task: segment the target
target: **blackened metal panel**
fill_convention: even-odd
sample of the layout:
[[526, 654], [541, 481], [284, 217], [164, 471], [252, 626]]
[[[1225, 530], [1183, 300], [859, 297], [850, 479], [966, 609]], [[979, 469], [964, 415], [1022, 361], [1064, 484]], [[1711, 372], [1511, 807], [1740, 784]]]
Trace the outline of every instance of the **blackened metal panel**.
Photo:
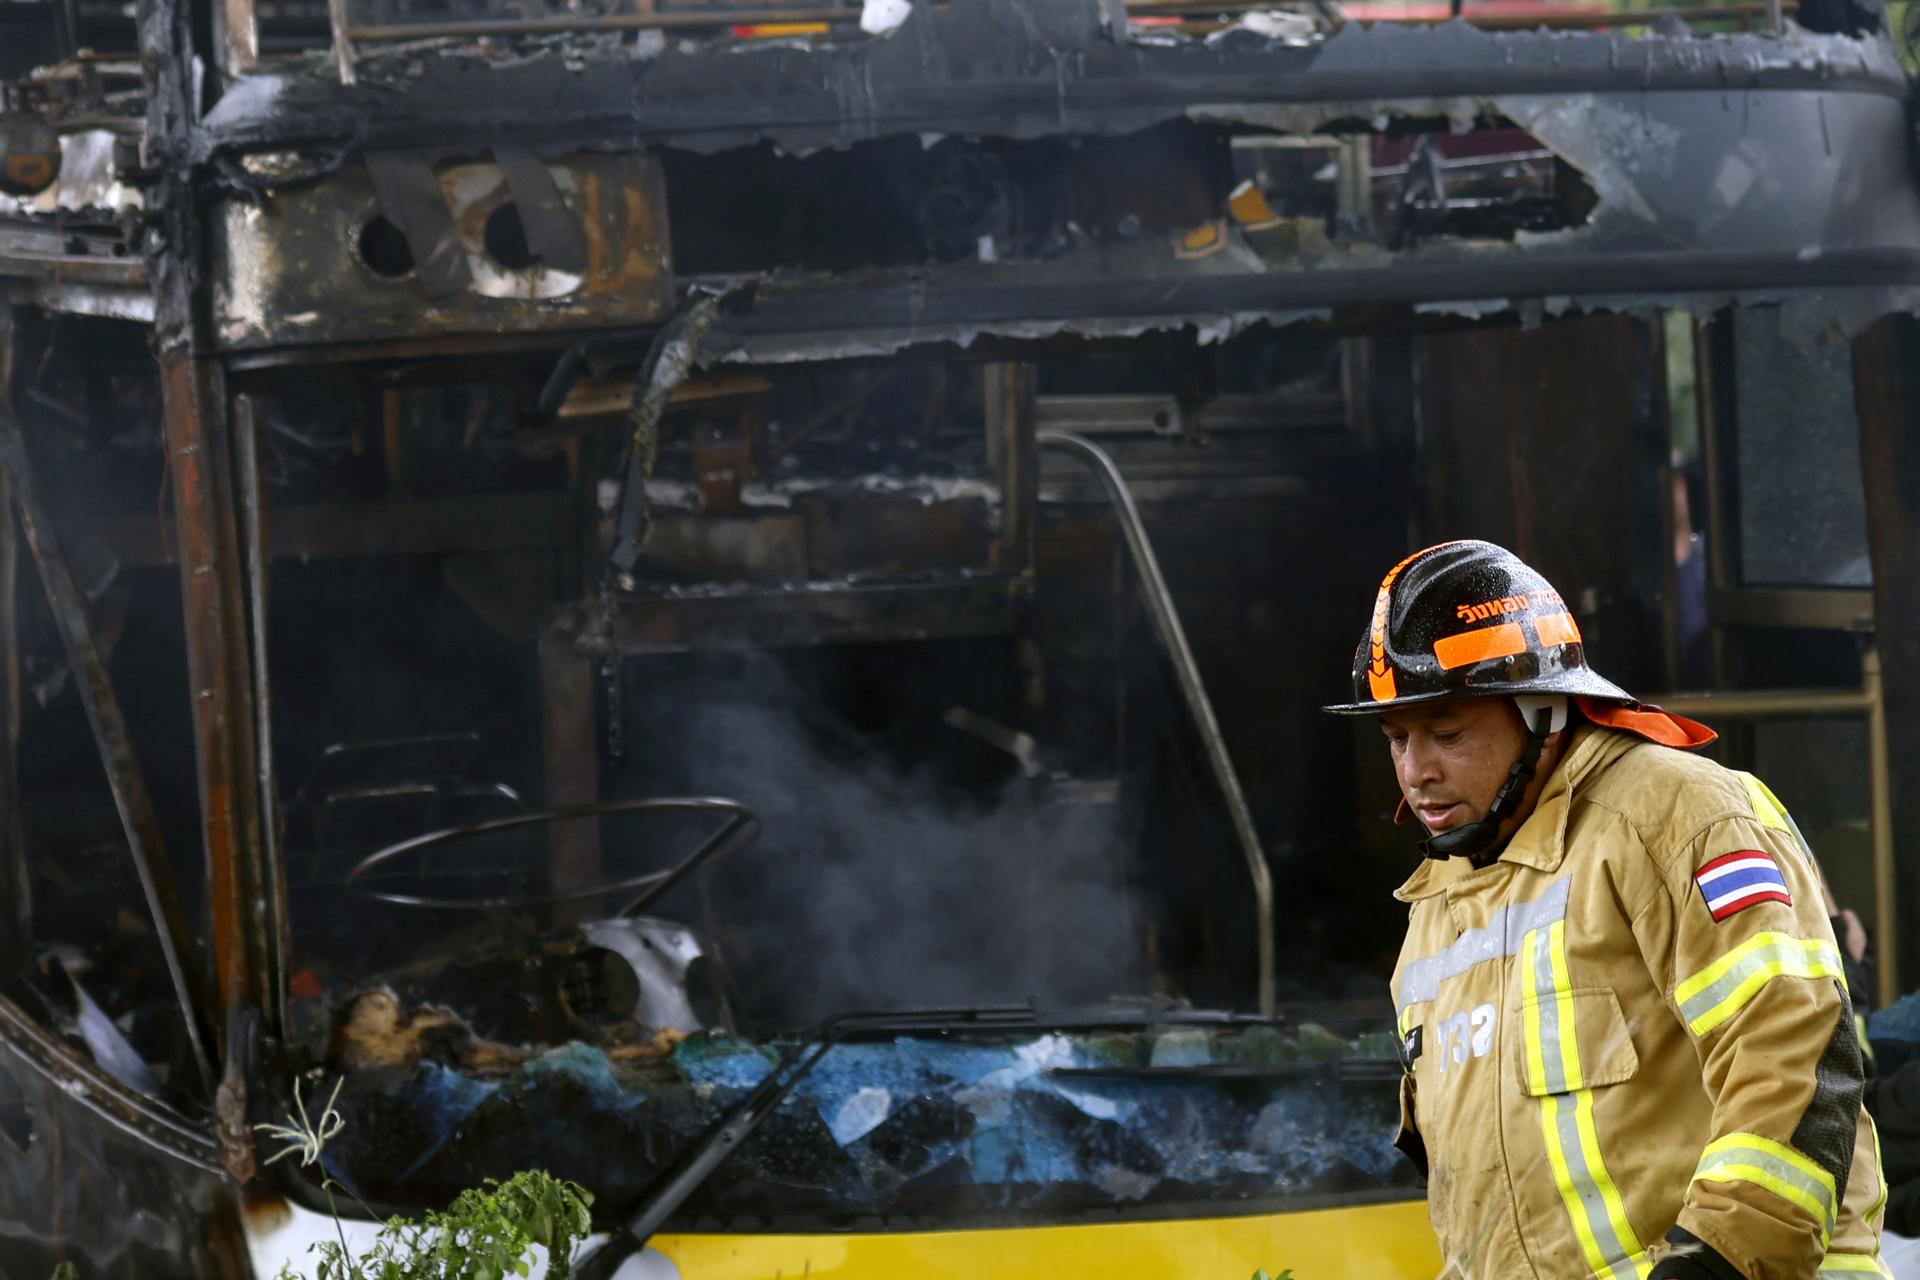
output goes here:
[[[754, 316], [721, 323], [707, 354], [747, 361], [869, 352], [990, 333], [1033, 339], [1064, 331], [1109, 337], [1195, 322], [1210, 336], [1330, 307], [1417, 304], [1481, 315], [1526, 300], [1554, 308], [1627, 306], [1684, 296], [1749, 301], [1783, 290], [1854, 290], [1800, 309], [1796, 328], [1856, 327], [1885, 310], [1920, 304], [1920, 222], [1904, 115], [1905, 78], [1884, 39], [1842, 36], [1625, 37], [1351, 25], [1305, 48], [1240, 33], [1219, 43], [1115, 46], [1087, 4], [953, 6], [883, 42], [759, 48], [676, 46], [649, 60], [534, 58], [502, 63], [445, 52], [427, 77], [400, 63], [378, 90], [287, 80], [253, 86], [213, 110], [203, 142], [214, 154], [288, 145], [444, 146], [449, 135], [552, 145], [656, 145], [709, 153], [769, 141], [795, 153], [892, 136], [1017, 138], [1114, 134], [1179, 120], [1305, 133], [1339, 121], [1446, 116], [1463, 126], [1491, 114], [1511, 118], [1586, 177], [1599, 201], [1588, 225], [1500, 242], [1437, 241], [1404, 253], [1339, 242], [1310, 254], [1230, 238], [1234, 253], [1177, 262], [1157, 236], [1052, 257], [802, 280], [764, 291]], [[258, 345], [269, 316], [286, 315], [284, 337], [321, 336], [333, 320], [241, 305], [230, 343]], [[534, 308], [544, 328], [576, 322], [553, 296]], [[266, 216], [241, 208], [229, 223]]]
[[1825, 254], [1870, 246], [1912, 248], [1920, 245], [1920, 194], [1916, 193], [1902, 104], [1863, 87], [1851, 91], [1749, 92], [1722, 94], [1682, 91], [1498, 97], [1491, 104], [1584, 174], [1599, 201], [1587, 227], [1529, 238], [1519, 248], [1547, 252], [1586, 245], [1632, 250], [1687, 246], [1719, 252], [1770, 251], [1816, 261]]
[[212, 1141], [178, 1135], [172, 1151], [141, 1136], [139, 1113], [110, 1111], [104, 1101], [114, 1082], [104, 1079], [56, 1078], [43, 1071], [34, 1042], [16, 1039], [18, 1010], [9, 1005], [0, 1023], [0, 1171], [0, 1231], [7, 1274], [31, 1277], [49, 1276], [60, 1261], [72, 1261], [82, 1276], [202, 1276], [241, 1280], [248, 1274], [217, 1224], [233, 1219], [232, 1189], [220, 1174]]
[[[667, 313], [671, 283], [665, 210], [658, 163], [648, 155], [579, 155], [549, 166], [540, 164], [565, 206], [530, 216], [510, 175], [491, 162], [443, 163], [433, 167], [434, 191], [423, 190], [418, 179], [425, 162], [407, 167], [414, 181], [378, 192], [366, 166], [349, 166], [320, 184], [279, 191], [264, 206], [233, 202], [222, 206], [213, 226], [213, 334], [222, 349], [625, 326], [655, 322]], [[584, 241], [584, 271], [542, 257], [560, 214], [577, 219]], [[445, 209], [445, 224], [436, 223], [435, 209]], [[557, 256], [571, 256], [563, 242]]]
[[585, 273], [589, 267], [589, 249], [579, 218], [567, 205], [547, 166], [528, 148], [502, 145], [493, 148], [493, 155], [509, 184], [531, 254], [554, 268], [571, 273]]
[[1460, 23], [1439, 28], [1353, 23], [1306, 45], [1240, 33], [1226, 40], [1118, 44], [1101, 31], [1095, 8], [1078, 0], [990, 0], [928, 13], [888, 40], [803, 44], [676, 43], [651, 59], [483, 58], [455, 46], [423, 77], [417, 52], [362, 62], [363, 85], [346, 89], [324, 78], [259, 80], [208, 113], [213, 142], [246, 145], [268, 137], [324, 142], [360, 137], [374, 147], [438, 146], [455, 130], [578, 144], [591, 135], [715, 152], [767, 140], [795, 154], [887, 135], [932, 132], [983, 136], [1120, 135], [1180, 117], [1205, 118], [1212, 106], [1268, 108], [1268, 123], [1304, 132], [1330, 120], [1366, 120], [1403, 102], [1409, 114], [1438, 114], [1496, 94], [1568, 95], [1694, 89], [1711, 98], [1755, 90], [1854, 89], [1902, 100], [1905, 76], [1885, 39], [1808, 34], [1681, 37], [1483, 31]]
[[84, 1276], [242, 1276], [217, 1265], [209, 1240], [221, 1197], [230, 1194], [222, 1177], [185, 1166], [91, 1116], [52, 1082], [19, 1070], [18, 1060], [0, 1049], [0, 1240], [6, 1241], [6, 1268], [19, 1276], [50, 1276], [59, 1262], [72, 1261]]
[[[542, 704], [542, 750], [546, 805], [553, 809], [595, 804], [600, 798], [598, 715], [594, 661], [548, 634], [541, 637], [538, 646]], [[602, 881], [600, 827], [597, 817], [548, 824], [546, 888], [566, 893]], [[591, 919], [594, 903], [579, 903], [561, 908], [567, 919]]]
[[556, 635], [581, 653], [595, 655], [808, 646], [820, 644], [1008, 634], [1016, 630], [1032, 586], [1026, 579], [976, 578], [968, 580], [859, 587], [842, 583], [777, 590], [695, 590], [621, 599], [609, 609], [595, 602], [577, 603], [561, 610], [554, 623]]
[[[921, 577], [979, 572], [986, 566], [1011, 576], [1020, 570], [999, 564], [999, 539], [994, 525], [1007, 518], [1005, 504], [963, 500], [923, 503], [909, 497], [848, 500], [826, 495], [802, 495], [794, 505], [804, 520], [804, 547], [811, 569], [823, 580], [895, 582]], [[1011, 518], [1024, 523], [1026, 513]]]
[[1032, 562], [1033, 519], [1038, 473], [1035, 439], [1035, 409], [1036, 373], [1032, 364], [1003, 363], [990, 366], [987, 371], [987, 446], [990, 463], [995, 469], [1002, 493], [997, 515], [999, 526], [992, 554], [994, 567], [1002, 572], [1023, 573]]
[[[1585, 225], [1498, 242], [1438, 239], [1396, 253], [1362, 242], [1306, 253], [1234, 241], [1232, 252], [1181, 262], [1161, 238], [1083, 250], [1040, 262], [962, 262], [922, 271], [798, 279], [762, 288], [751, 312], [723, 317], [706, 344], [709, 359], [757, 360], [896, 350], [909, 344], [993, 334], [1035, 338], [1065, 332], [1119, 337], [1192, 321], [1216, 341], [1259, 321], [1283, 321], [1331, 308], [1410, 306], [1474, 316], [1515, 309], [1524, 301], [1544, 311], [1653, 305], [1662, 300], [1793, 301], [1784, 327], [1795, 341], [1821, 329], [1854, 329], [1877, 313], [1920, 303], [1920, 208], [1901, 103], [1876, 91], [1700, 92], [1683, 91], [1463, 98], [1453, 105], [1512, 118], [1583, 175], [1599, 201]], [[1254, 103], [1195, 108], [1211, 120], [1281, 124]], [[1378, 104], [1411, 112], [1421, 104]]]
[[430, 297], [439, 300], [467, 288], [472, 282], [464, 248], [460, 243], [453, 216], [428, 157], [417, 153], [369, 152], [365, 158], [366, 172], [376, 194], [379, 212], [400, 230], [407, 244], [415, 276]]

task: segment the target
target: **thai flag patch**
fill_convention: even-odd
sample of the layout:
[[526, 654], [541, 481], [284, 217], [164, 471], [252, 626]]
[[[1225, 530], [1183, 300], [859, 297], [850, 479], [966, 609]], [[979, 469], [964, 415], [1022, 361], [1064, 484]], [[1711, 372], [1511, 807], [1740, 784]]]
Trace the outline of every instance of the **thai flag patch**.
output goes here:
[[1729, 853], [1712, 859], [1695, 873], [1695, 879], [1713, 919], [1717, 922], [1760, 902], [1775, 901], [1791, 905], [1792, 901], [1785, 879], [1773, 858], [1765, 851], [1747, 850]]

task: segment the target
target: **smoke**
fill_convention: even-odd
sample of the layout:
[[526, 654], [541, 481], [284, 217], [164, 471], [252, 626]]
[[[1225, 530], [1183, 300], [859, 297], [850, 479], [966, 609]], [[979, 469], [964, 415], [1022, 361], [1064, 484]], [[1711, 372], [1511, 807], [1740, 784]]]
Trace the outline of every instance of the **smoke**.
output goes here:
[[[720, 794], [754, 806], [766, 823], [759, 841], [710, 874], [713, 916], [739, 1004], [755, 1024], [802, 1025], [837, 1010], [1000, 1002], [1082, 1003], [1145, 992], [1146, 976], [1139, 895], [1129, 873], [1132, 822], [1113, 788], [1092, 792], [1022, 775], [1012, 760], [929, 715], [899, 705], [888, 671], [864, 676], [851, 701], [880, 699], [897, 737], [904, 726], [912, 751], [855, 729], [852, 716], [800, 684], [774, 654], [692, 659], [644, 692], [630, 692], [623, 717], [629, 754], [615, 794]], [[700, 921], [699, 890], [685, 887], [652, 909], [659, 914]], [[658, 659], [628, 663], [629, 684]], [[608, 829], [608, 855], [617, 856], [617, 830]], [[937, 682], [944, 673], [932, 668], [918, 678]]]

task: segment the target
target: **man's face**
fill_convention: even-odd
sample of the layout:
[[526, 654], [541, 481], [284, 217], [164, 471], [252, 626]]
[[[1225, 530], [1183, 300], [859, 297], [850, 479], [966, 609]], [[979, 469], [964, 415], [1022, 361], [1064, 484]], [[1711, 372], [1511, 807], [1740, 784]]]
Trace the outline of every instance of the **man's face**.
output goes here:
[[1401, 791], [1411, 809], [1430, 834], [1438, 834], [1484, 818], [1528, 738], [1509, 698], [1480, 698], [1426, 704], [1385, 712], [1379, 716]]

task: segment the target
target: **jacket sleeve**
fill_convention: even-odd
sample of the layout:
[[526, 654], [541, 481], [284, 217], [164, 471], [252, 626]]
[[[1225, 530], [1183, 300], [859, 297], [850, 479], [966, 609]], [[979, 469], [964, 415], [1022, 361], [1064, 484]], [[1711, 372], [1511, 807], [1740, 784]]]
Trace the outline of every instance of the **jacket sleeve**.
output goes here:
[[1879, 1126], [1886, 1179], [1891, 1191], [1884, 1224], [1887, 1230], [1906, 1236], [1920, 1235], [1920, 1062], [1907, 1062], [1890, 1074], [1868, 1083], [1865, 1107]]
[[1693, 1238], [1731, 1263], [1748, 1280], [1802, 1280], [1816, 1274], [1840, 1211], [1854, 1157], [1863, 1088], [1862, 1064], [1841, 961], [1809, 858], [1776, 800], [1753, 782], [1753, 813], [1721, 818], [1670, 851], [1661, 869], [1669, 918], [1644, 933], [1643, 946], [1663, 934], [1666, 945], [1647, 957], [1691, 1039], [1713, 1107], [1711, 1131], [1685, 1196], [1673, 1240]]

